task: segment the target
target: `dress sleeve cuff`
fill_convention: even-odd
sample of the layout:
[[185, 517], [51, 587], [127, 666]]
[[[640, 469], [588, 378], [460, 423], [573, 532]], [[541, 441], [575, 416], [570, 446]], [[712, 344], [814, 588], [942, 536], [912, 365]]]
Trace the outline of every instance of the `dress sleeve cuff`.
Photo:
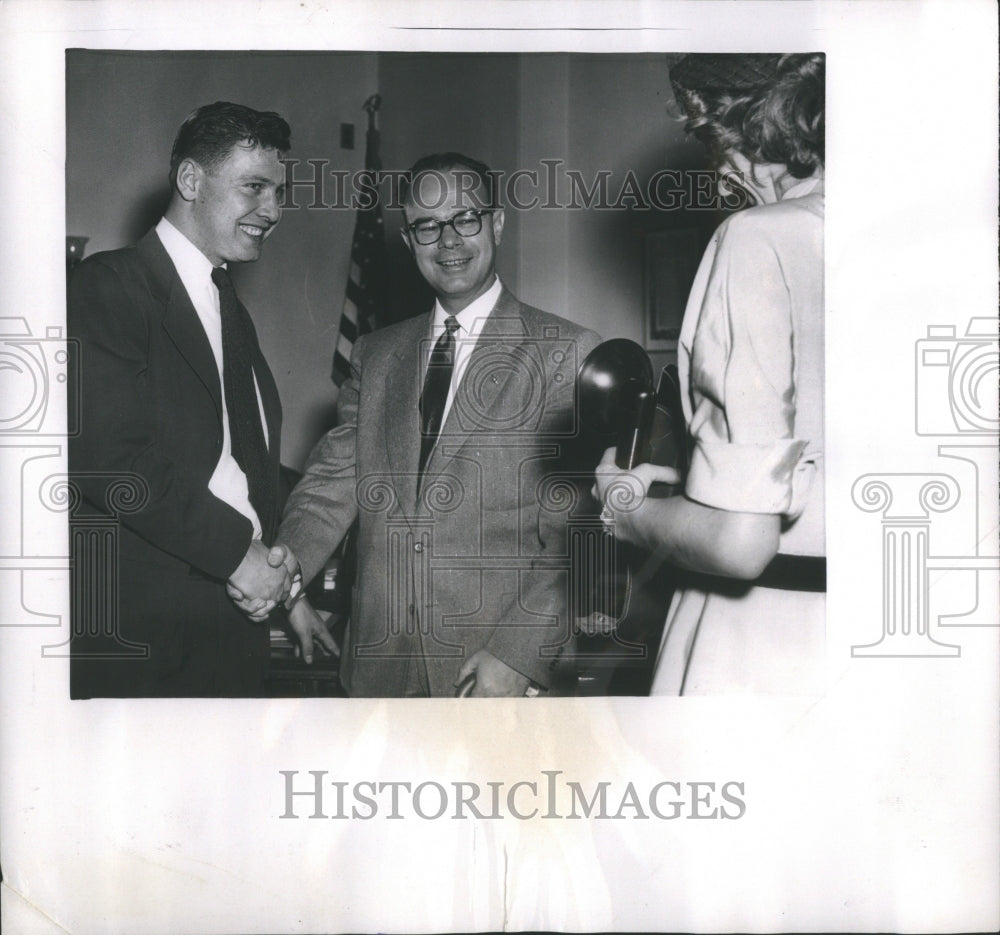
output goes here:
[[778, 440], [762, 445], [741, 443], [707, 442], [696, 439], [685, 491], [690, 499], [725, 511], [791, 515], [802, 498], [795, 495], [795, 487], [802, 474], [796, 470], [807, 446], [807, 441], [791, 439]]

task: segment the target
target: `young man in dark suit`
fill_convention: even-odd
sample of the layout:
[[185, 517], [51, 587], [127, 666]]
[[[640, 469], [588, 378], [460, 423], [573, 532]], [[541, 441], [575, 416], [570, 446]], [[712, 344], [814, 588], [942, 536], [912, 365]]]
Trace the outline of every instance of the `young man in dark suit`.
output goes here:
[[84, 547], [74, 572], [71, 696], [250, 696], [262, 693], [268, 650], [268, 629], [236, 610], [226, 591], [226, 582], [269, 608], [289, 595], [292, 569], [267, 564], [267, 553], [280, 517], [279, 481], [281, 408], [274, 380], [259, 347], [251, 319], [235, 295], [225, 264], [256, 261], [279, 219], [285, 172], [280, 158], [290, 145], [290, 127], [279, 115], [222, 102], [200, 107], [180, 127], [170, 159], [171, 198], [163, 219], [134, 246], [91, 256], [75, 270], [69, 288], [69, 333], [80, 343], [81, 433], [70, 443], [70, 472], [83, 500], [82, 511], [100, 515], [110, 508], [109, 488], [129, 486], [132, 500], [120, 514], [117, 563], [103, 563], [105, 580], [87, 580], [83, 566], [94, 567]]

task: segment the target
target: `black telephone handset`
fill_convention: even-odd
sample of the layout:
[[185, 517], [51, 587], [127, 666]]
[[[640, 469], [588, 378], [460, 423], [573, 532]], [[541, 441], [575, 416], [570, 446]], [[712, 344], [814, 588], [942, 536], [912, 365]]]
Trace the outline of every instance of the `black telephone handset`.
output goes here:
[[652, 365], [646, 351], [636, 343], [627, 339], [615, 339], [602, 343], [589, 354], [580, 367], [578, 378], [581, 417], [586, 427], [600, 437], [614, 440], [617, 466], [626, 470], [647, 462], [675, 467], [684, 475], [687, 465], [687, 444], [677, 368], [673, 364], [663, 368], [658, 384], [654, 390]]
[[649, 436], [655, 404], [652, 365], [644, 349], [629, 339], [614, 339], [602, 343], [592, 350], [581, 366], [577, 378], [581, 418], [587, 428], [601, 438], [614, 439], [617, 465], [625, 470], [649, 459]]
[[616, 444], [616, 464], [623, 469], [630, 469], [651, 459], [650, 443], [655, 413], [656, 399], [651, 389], [638, 389], [631, 401], [633, 407], [627, 418], [623, 432]]
[[688, 471], [690, 450], [683, 408], [680, 383], [677, 367], [671, 363], [662, 369], [659, 380], [649, 436], [649, 456], [647, 460], [651, 463], [675, 468], [681, 476], [681, 484], [671, 485], [655, 482], [650, 490], [649, 496], [669, 496], [683, 491], [683, 481]]
[[[627, 339], [615, 339], [598, 346], [581, 365], [578, 378], [581, 417], [586, 427], [616, 447], [616, 465], [627, 470], [646, 462], [675, 467], [684, 478], [688, 464], [688, 446], [677, 367], [670, 365], [663, 369], [654, 393], [651, 364], [645, 350]], [[597, 694], [646, 694], [652, 675], [652, 666], [670, 599], [675, 588], [673, 570], [652, 553], [607, 536], [602, 547], [607, 552], [596, 564], [613, 572], [597, 576], [586, 621], [610, 620], [615, 625], [591, 636], [598, 644], [589, 666], [581, 666], [580, 687], [586, 694], [588, 682]], [[648, 493], [651, 498], [676, 495], [684, 485], [653, 484]]]

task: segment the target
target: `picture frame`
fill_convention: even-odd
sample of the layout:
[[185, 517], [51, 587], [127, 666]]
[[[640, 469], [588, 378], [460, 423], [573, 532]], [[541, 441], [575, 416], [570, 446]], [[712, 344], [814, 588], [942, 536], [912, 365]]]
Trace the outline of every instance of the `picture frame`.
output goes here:
[[702, 232], [698, 227], [684, 227], [646, 234], [644, 246], [644, 308], [643, 345], [650, 352], [676, 352], [686, 304], [704, 248]]

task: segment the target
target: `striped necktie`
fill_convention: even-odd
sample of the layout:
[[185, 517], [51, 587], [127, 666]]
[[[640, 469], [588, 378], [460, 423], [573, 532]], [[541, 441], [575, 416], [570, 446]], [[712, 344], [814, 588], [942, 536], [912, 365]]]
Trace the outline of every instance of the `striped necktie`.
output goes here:
[[421, 419], [421, 441], [419, 467], [419, 473], [422, 475], [440, 432], [444, 410], [447, 400], [454, 368], [455, 348], [455, 334], [459, 327], [457, 320], [454, 316], [449, 316], [445, 322], [446, 331], [438, 338], [431, 354], [419, 403]]

